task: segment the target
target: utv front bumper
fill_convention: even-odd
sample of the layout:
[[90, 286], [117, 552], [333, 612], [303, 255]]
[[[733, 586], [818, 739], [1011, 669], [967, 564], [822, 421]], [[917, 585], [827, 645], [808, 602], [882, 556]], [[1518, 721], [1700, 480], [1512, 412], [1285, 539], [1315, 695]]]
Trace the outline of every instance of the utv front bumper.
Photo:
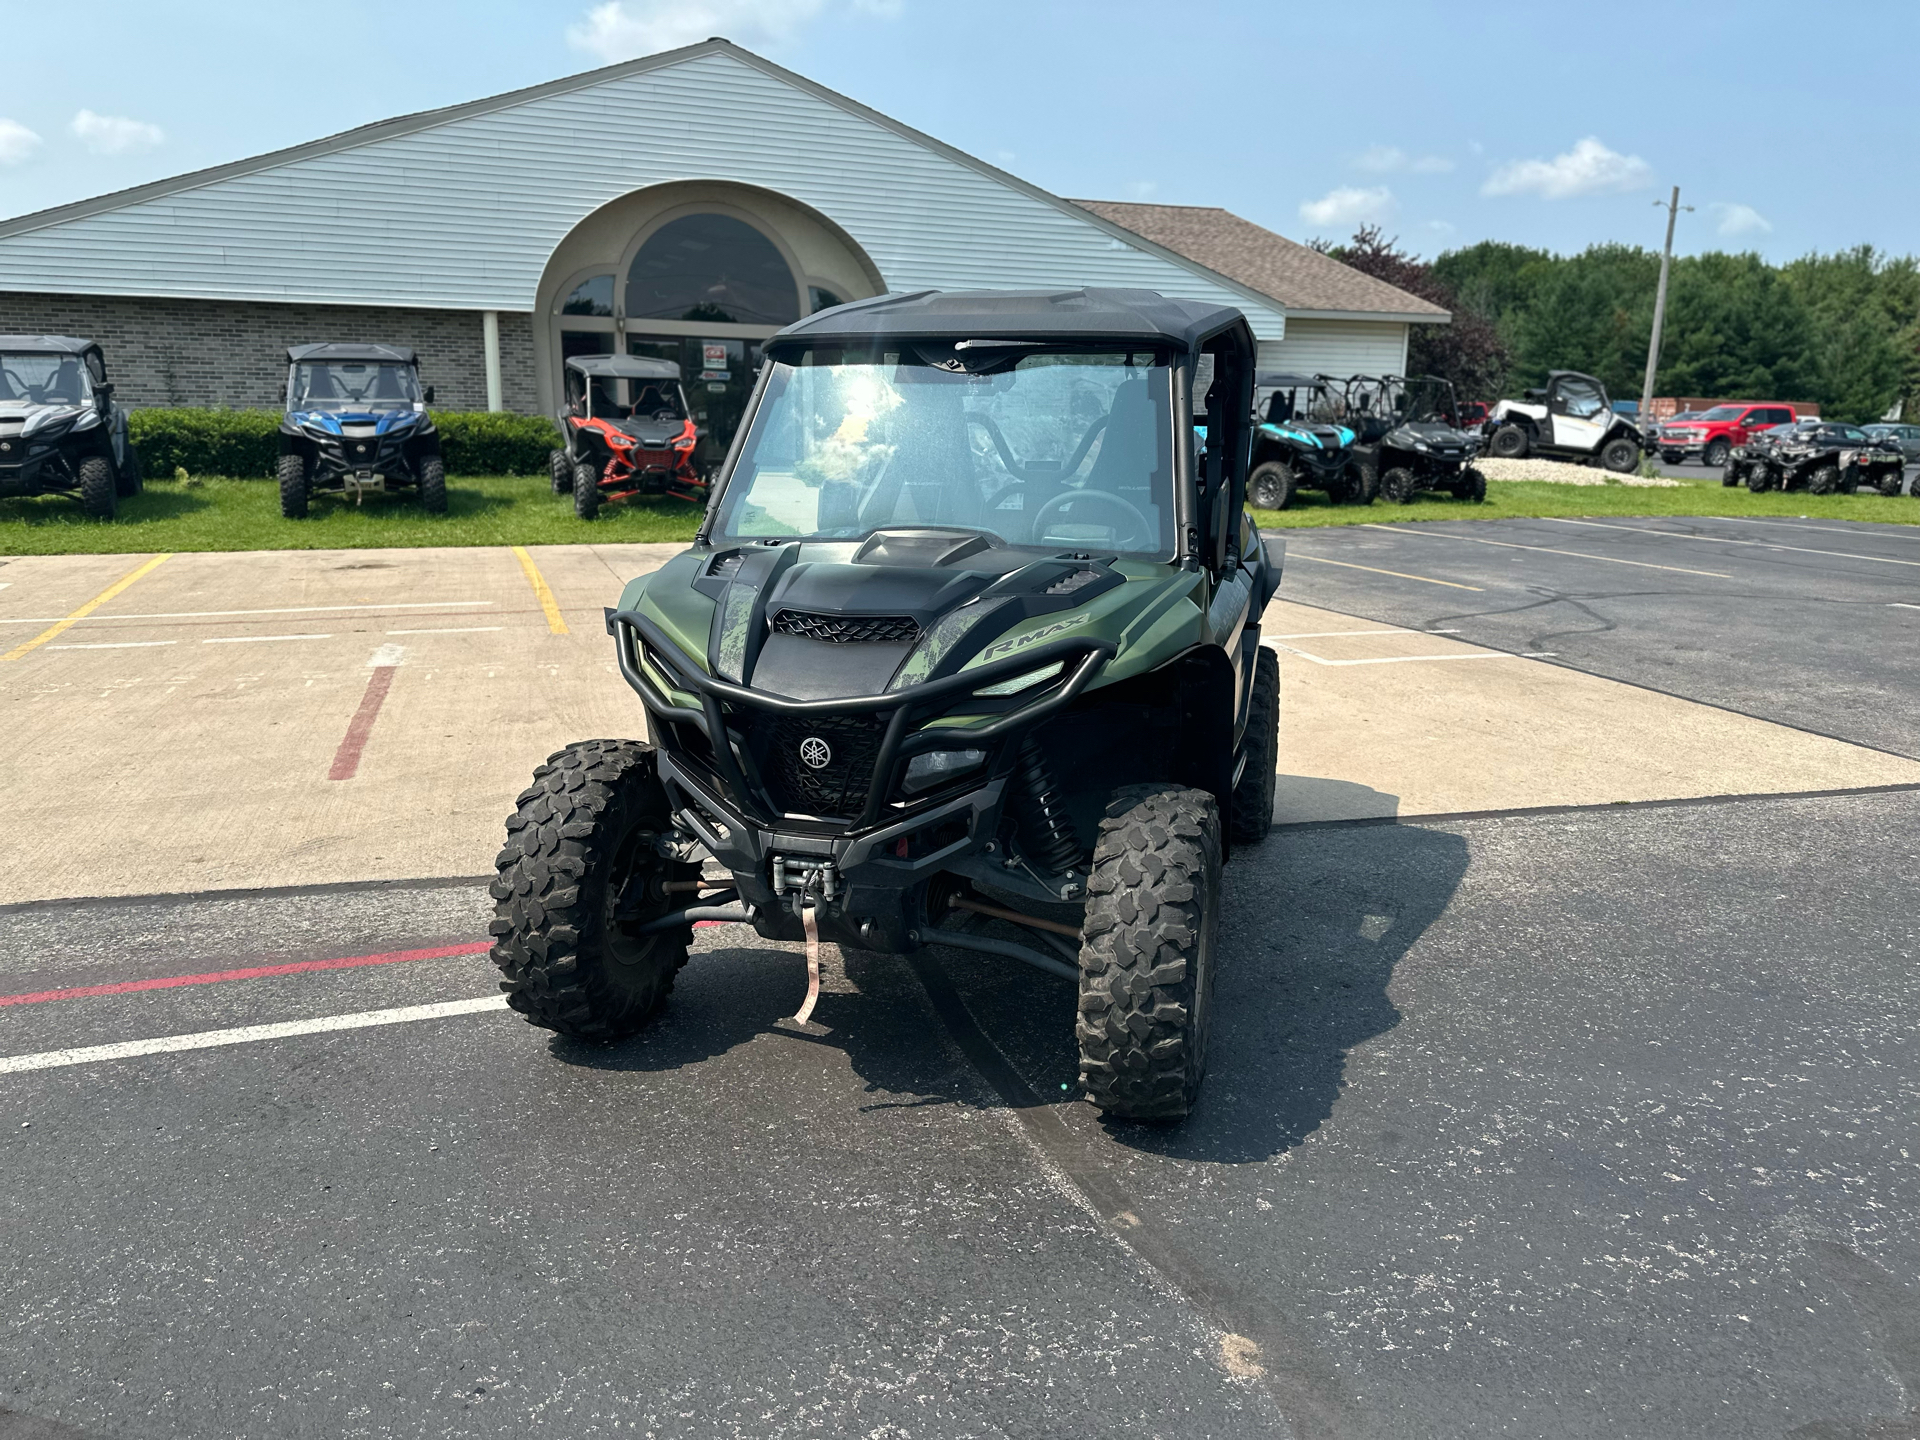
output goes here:
[[[914, 948], [913, 932], [931, 919], [925, 911], [925, 883], [944, 870], [978, 874], [1038, 899], [1069, 899], [1029, 870], [1007, 868], [1014, 858], [997, 841], [1020, 737], [1073, 702], [1115, 650], [1110, 642], [1086, 639], [1049, 642], [970, 670], [902, 690], [829, 700], [797, 701], [720, 680], [690, 661], [650, 618], [636, 612], [608, 610], [605, 615], [623, 676], [648, 708], [660, 773], [678, 817], [733, 875], [762, 935], [797, 940], [800, 924], [792, 908], [805, 893], [814, 904], [823, 937], [872, 949], [899, 951]], [[825, 739], [825, 751], [847, 771], [836, 778], [853, 814], [826, 816], [795, 812], [793, 776], [802, 746]], [[1001, 710], [964, 724], [926, 726], [949, 713], [973, 717], [986, 707], [975, 696], [979, 690], [1057, 663], [1059, 675]], [[902, 786], [913, 757], [938, 751], [985, 754], [963, 777], [910, 795]]]

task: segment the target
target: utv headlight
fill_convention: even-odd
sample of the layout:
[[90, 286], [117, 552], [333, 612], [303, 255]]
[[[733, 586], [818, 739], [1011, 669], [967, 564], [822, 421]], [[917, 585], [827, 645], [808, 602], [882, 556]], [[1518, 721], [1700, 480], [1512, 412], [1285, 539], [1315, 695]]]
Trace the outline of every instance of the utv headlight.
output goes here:
[[65, 432], [71, 428], [80, 428], [78, 423], [87, 412], [69, 408], [48, 408], [31, 414], [22, 430], [22, 436], [38, 436], [46, 438]]
[[1061, 661], [1013, 677], [1007, 680], [973, 691], [976, 696], [1006, 696], [1016, 694], [1057, 676], [1064, 668], [1065, 661]]
[[909, 761], [902, 783], [903, 792], [910, 795], [923, 792], [980, 767], [985, 763], [987, 752], [980, 749], [933, 750], [916, 756]]

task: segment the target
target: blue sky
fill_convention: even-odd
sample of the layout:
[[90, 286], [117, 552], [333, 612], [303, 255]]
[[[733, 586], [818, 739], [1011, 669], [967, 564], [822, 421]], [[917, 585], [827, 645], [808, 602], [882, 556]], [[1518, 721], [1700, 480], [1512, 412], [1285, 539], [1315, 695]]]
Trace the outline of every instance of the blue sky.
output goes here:
[[1424, 254], [1490, 237], [1564, 250], [1611, 239], [1658, 246], [1663, 219], [1653, 205], [1676, 182], [1696, 211], [1681, 217], [1677, 249], [1755, 249], [1776, 260], [1865, 242], [1894, 253], [1920, 252], [1920, 194], [1909, 182], [1919, 123], [1920, 5], [1883, 3], [1618, 3], [1571, 7], [1494, 1], [1447, 7], [1382, 0], [1357, 5], [911, 0], [226, 0], [166, 5], [95, 0], [81, 10], [0, 0], [10, 66], [0, 97], [0, 215], [18, 214], [309, 139], [396, 114], [468, 100], [718, 33], [1061, 195], [1223, 206], [1291, 237], [1343, 236], [1372, 219]]

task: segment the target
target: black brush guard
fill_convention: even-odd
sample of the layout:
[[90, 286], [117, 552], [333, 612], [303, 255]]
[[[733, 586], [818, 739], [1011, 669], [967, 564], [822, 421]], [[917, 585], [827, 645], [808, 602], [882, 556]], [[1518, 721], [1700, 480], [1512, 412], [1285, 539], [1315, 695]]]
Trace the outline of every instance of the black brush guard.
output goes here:
[[[779, 824], [782, 816], [766, 806], [739, 766], [731, 741], [747, 742], [747, 734], [731, 735], [722, 703], [765, 714], [790, 717], [888, 716], [862, 808], [845, 833], [858, 833], [880, 822], [899, 762], [932, 750], [979, 748], [1033, 725], [1072, 703], [1116, 648], [1109, 642], [1082, 638], [1047, 643], [988, 664], [905, 689], [871, 695], [802, 702], [772, 695], [714, 677], [692, 663], [652, 620], [639, 612], [606, 610], [607, 631], [615, 640], [621, 673], [651, 712], [663, 721], [691, 725], [708, 739], [712, 769], [745, 819], [766, 827]], [[944, 731], [911, 731], [917, 722], [934, 718], [959, 697], [1058, 661], [1065, 662], [1064, 676], [1044, 686], [1033, 699], [980, 726]], [[645, 675], [638, 651], [643, 640], [651, 658], [684, 691], [700, 696], [700, 709], [677, 705]]]

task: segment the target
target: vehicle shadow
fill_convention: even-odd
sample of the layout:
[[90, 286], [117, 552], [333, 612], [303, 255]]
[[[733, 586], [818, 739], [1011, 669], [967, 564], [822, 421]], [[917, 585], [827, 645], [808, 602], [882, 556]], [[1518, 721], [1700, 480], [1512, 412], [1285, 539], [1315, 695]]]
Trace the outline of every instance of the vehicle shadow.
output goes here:
[[[99, 527], [103, 522], [87, 515], [75, 498], [64, 493], [26, 497], [17, 496], [0, 499], [0, 522], [17, 522], [30, 527], [57, 525]], [[163, 490], [149, 487], [139, 495], [120, 500], [115, 520], [106, 524], [132, 523], [175, 520], [211, 509], [211, 502], [203, 496], [171, 488]]]

